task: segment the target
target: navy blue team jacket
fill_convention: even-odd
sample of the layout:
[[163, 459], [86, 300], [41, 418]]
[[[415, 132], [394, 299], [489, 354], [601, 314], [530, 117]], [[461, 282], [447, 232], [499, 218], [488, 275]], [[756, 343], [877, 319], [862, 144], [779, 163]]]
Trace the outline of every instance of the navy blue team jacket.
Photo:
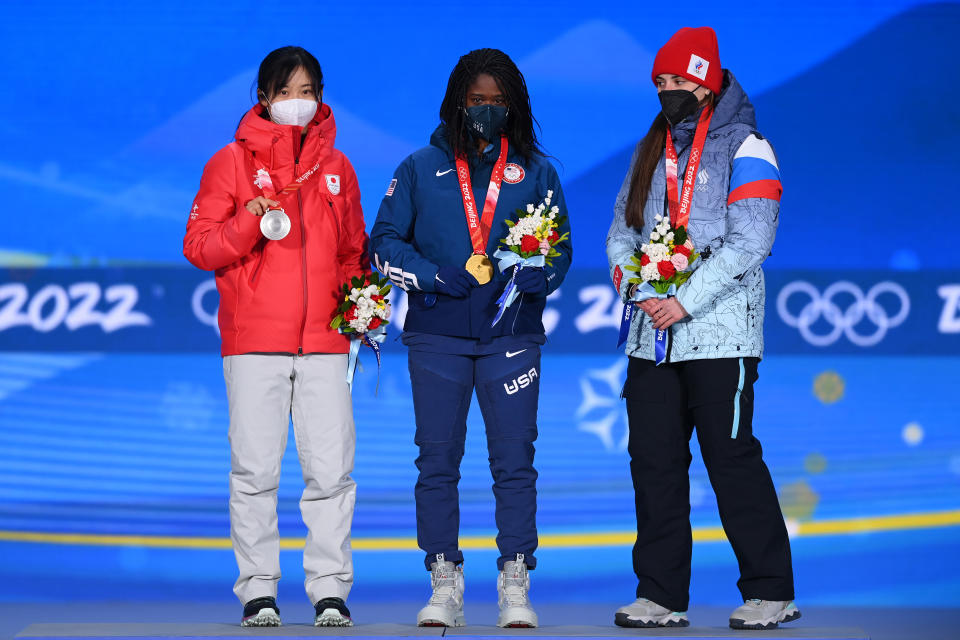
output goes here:
[[[556, 246], [561, 256], [552, 259], [552, 266], [545, 266], [549, 289], [542, 295], [525, 294], [514, 302], [496, 327], [490, 327], [497, 309], [496, 302], [511, 274], [501, 274], [493, 255], [509, 230], [504, 220], [517, 218], [519, 209], [525, 213], [527, 204], [538, 205], [552, 189], [552, 205], [559, 206], [560, 216], [569, 215], [556, 170], [544, 157], [535, 156], [528, 162], [511, 149], [508, 153], [508, 174], [515, 182], [503, 181], [486, 251], [493, 261], [495, 276], [490, 283], [472, 289], [469, 297], [459, 299], [435, 293], [435, 278], [440, 266], [464, 266], [473, 251], [464, 211], [453, 153], [447, 142], [444, 129], [441, 125], [432, 134], [429, 145], [408, 156], [398, 167], [383, 199], [371, 234], [370, 249], [373, 262], [395, 285], [407, 291], [409, 302], [404, 331], [487, 340], [504, 335], [543, 334], [542, 314], [546, 297], [560, 286], [571, 263], [572, 247], [569, 238]], [[470, 162], [472, 188], [478, 209], [482, 209], [493, 168], [500, 151], [499, 140], [480, 157], [472, 154]], [[568, 221], [557, 230], [561, 235], [570, 228]]]

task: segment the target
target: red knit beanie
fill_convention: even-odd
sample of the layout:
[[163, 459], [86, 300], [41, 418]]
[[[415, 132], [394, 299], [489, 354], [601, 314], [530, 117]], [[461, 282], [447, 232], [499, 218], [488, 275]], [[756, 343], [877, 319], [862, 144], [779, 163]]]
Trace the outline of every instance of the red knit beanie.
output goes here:
[[658, 52], [655, 58], [651, 76], [655, 84], [658, 74], [679, 75], [697, 84], [702, 84], [715, 94], [719, 94], [722, 88], [722, 75], [717, 38], [713, 29], [709, 27], [701, 27], [695, 28], [685, 27], [678, 30]]

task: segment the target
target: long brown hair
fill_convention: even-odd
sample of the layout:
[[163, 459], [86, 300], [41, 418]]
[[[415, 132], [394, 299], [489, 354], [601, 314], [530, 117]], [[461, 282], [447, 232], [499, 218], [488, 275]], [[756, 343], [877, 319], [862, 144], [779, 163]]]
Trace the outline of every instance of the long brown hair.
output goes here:
[[[644, 208], [650, 189], [654, 173], [664, 152], [668, 123], [662, 112], [657, 114], [641, 144], [637, 159], [632, 174], [625, 215], [627, 225], [639, 231], [642, 227], [644, 222]], [[715, 95], [712, 91], [704, 100], [704, 108], [713, 108], [715, 104]]]

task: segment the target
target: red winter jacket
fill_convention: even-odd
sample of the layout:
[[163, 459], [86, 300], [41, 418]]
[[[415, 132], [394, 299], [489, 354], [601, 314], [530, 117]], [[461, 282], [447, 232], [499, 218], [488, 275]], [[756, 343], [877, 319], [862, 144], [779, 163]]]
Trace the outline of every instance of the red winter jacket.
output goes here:
[[[278, 125], [259, 116], [263, 108], [258, 104], [244, 116], [233, 142], [216, 153], [206, 165], [185, 232], [183, 255], [196, 267], [215, 271], [220, 301], [218, 319], [221, 335], [223, 356], [255, 352], [310, 353], [347, 353], [349, 340], [328, 327], [339, 301], [338, 289], [349, 277], [369, 272], [366, 235], [356, 174], [346, 156], [333, 147], [337, 128], [329, 105], [322, 105], [301, 141], [300, 127]], [[255, 164], [247, 161], [247, 152], [266, 167], [277, 191], [318, 164], [315, 175], [297, 193], [279, 199], [291, 222], [291, 230], [283, 240], [268, 241], [258, 228], [261, 218], [249, 212], [244, 204], [263, 193], [254, 183]]]

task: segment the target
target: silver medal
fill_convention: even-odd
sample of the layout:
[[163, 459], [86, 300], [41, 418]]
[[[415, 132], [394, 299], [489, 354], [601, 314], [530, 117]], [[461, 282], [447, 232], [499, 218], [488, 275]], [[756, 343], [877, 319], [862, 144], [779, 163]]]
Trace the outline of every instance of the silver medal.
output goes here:
[[267, 238], [271, 240], [280, 240], [287, 236], [291, 228], [291, 223], [289, 218], [283, 209], [270, 209], [261, 217], [260, 226], [262, 234]]

